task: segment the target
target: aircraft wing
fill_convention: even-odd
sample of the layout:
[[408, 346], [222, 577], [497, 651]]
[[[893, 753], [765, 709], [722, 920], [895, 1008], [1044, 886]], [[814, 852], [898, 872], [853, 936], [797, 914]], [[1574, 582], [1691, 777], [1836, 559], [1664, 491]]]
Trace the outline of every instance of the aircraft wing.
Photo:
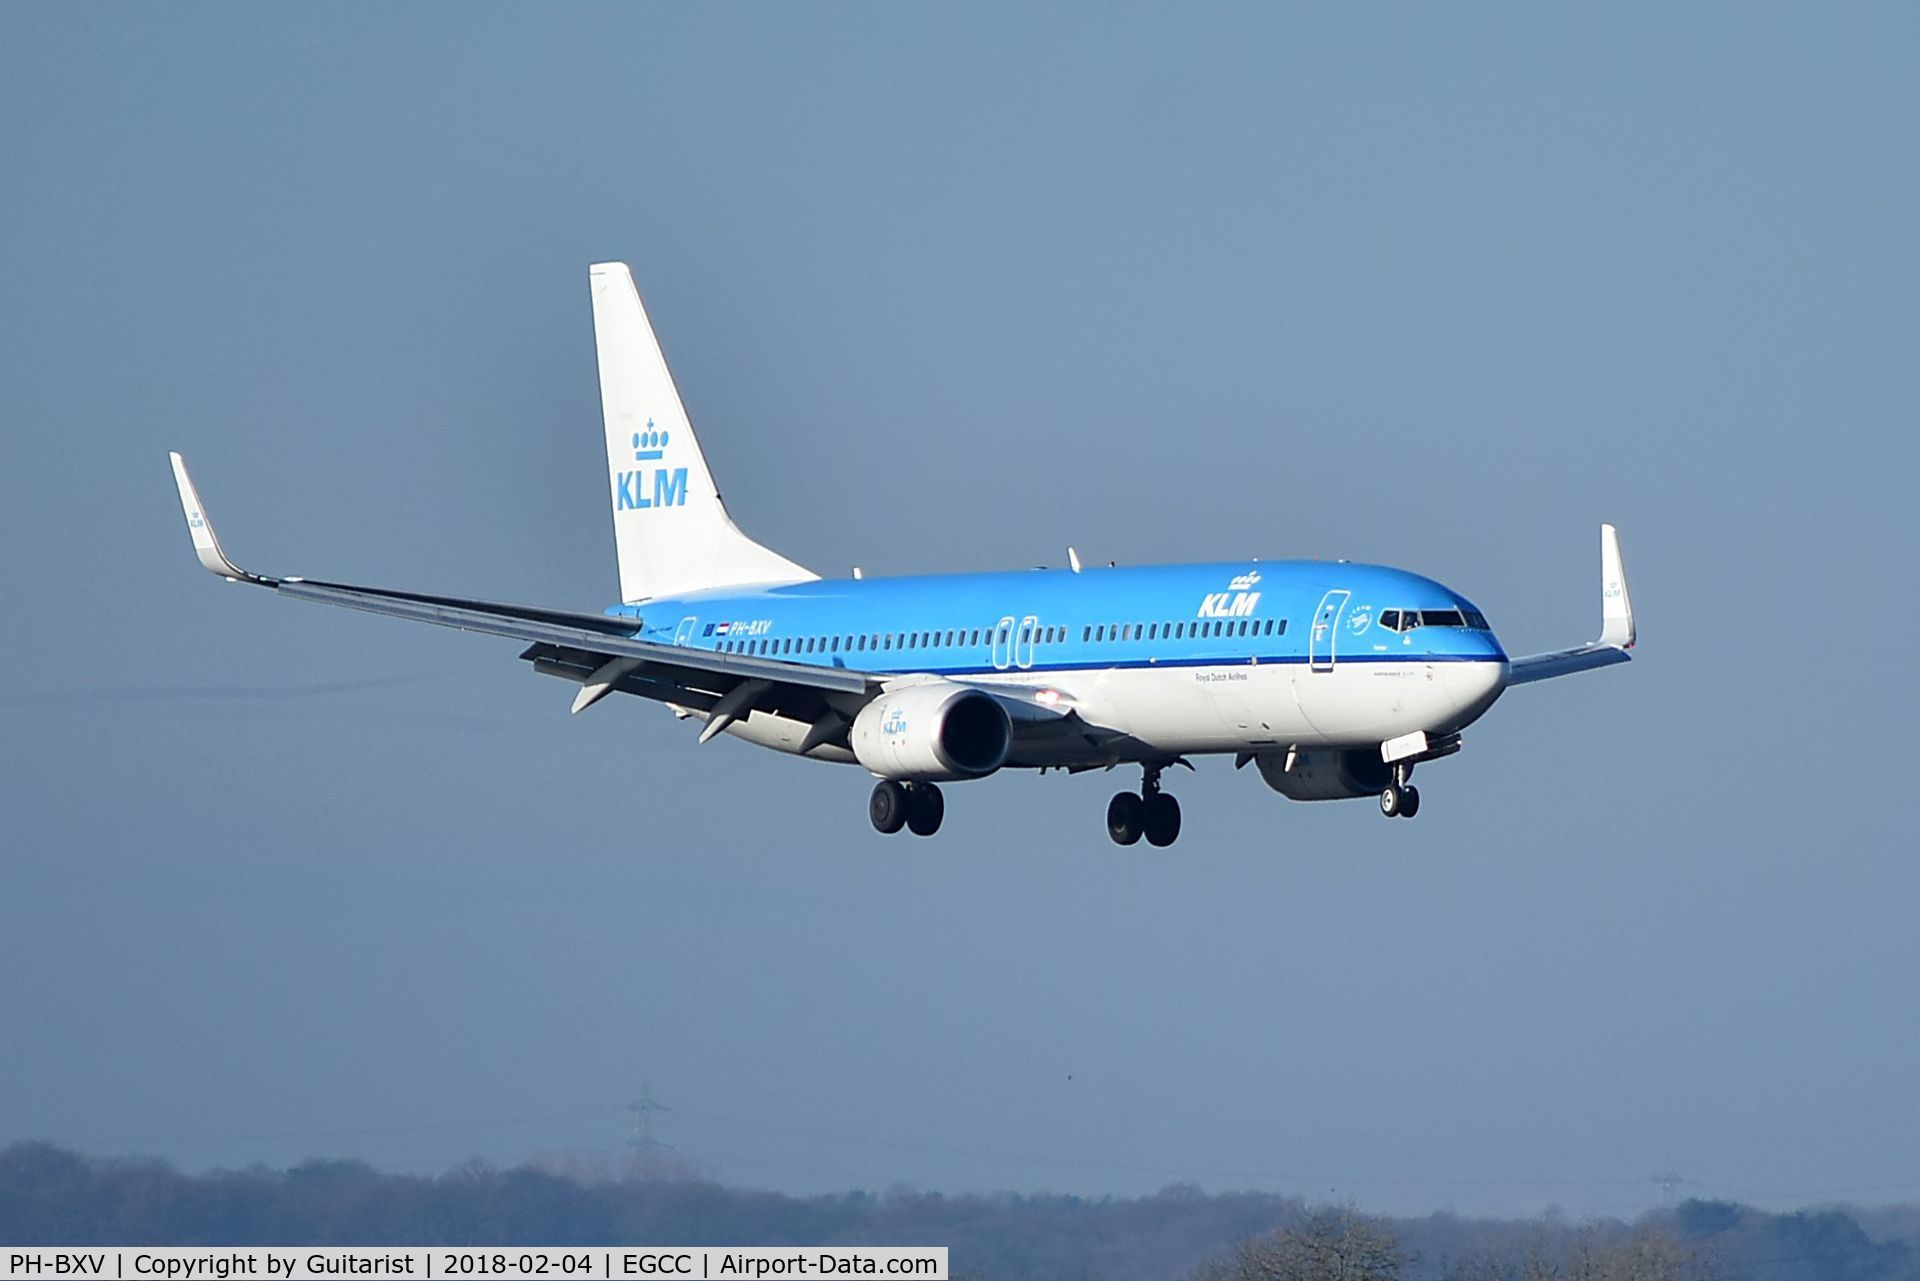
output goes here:
[[1507, 685], [1523, 684], [1629, 661], [1637, 636], [1632, 606], [1616, 528], [1610, 524], [1601, 525], [1601, 570], [1603, 629], [1597, 641], [1575, 648], [1532, 655], [1510, 660]]
[[738, 688], [752, 684], [747, 697], [735, 699], [739, 709], [847, 704], [855, 708], [879, 690], [879, 681], [861, 672], [666, 645], [637, 639], [631, 620], [600, 614], [530, 607], [286, 577], [276, 578], [243, 570], [225, 554], [180, 454], [169, 455], [196, 555], [204, 567], [223, 578], [273, 589], [283, 595], [399, 618], [532, 642], [522, 657], [534, 662], [536, 669], [578, 680], [584, 686], [573, 710], [579, 711], [615, 689], [707, 711]]

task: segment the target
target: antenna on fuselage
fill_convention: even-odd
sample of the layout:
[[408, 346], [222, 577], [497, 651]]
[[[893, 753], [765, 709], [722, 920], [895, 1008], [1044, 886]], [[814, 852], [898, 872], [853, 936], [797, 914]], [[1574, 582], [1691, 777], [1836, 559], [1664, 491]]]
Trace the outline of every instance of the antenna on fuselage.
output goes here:
[[863, 577], [863, 571], [861, 567], [855, 566], [852, 570], [852, 578], [860, 581]]
[[1082, 568], [1082, 563], [1075, 547], [1069, 546], [1067, 550], [1069, 563], [1072, 572], [1077, 573], [1081, 572]]

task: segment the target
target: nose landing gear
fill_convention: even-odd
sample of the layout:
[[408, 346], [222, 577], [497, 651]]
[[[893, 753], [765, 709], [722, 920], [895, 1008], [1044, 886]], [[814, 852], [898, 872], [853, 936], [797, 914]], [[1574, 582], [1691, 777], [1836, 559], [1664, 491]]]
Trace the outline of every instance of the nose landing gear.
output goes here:
[[1160, 777], [1163, 767], [1156, 763], [1143, 766], [1143, 779], [1140, 794], [1118, 792], [1110, 801], [1107, 812], [1107, 829], [1111, 840], [1120, 845], [1134, 845], [1144, 835], [1151, 846], [1168, 847], [1178, 838], [1181, 827], [1181, 810], [1176, 798], [1160, 790]]
[[1382, 814], [1390, 818], [1395, 817], [1412, 818], [1417, 815], [1420, 803], [1420, 795], [1417, 789], [1407, 782], [1412, 770], [1411, 763], [1399, 762], [1393, 766], [1393, 780], [1380, 794], [1379, 802]]

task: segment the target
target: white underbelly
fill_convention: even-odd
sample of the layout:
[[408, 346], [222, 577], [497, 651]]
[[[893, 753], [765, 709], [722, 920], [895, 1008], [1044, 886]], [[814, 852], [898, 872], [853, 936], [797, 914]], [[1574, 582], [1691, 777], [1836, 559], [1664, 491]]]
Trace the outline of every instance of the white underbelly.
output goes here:
[[1415, 663], [1349, 663], [1318, 672], [1303, 664], [1232, 664], [1205, 666], [1132, 667], [1038, 674], [1010, 673], [989, 680], [1058, 690], [1089, 725], [1120, 732], [1157, 753], [1179, 754], [1255, 751], [1268, 747], [1367, 746], [1415, 729], [1437, 729], [1456, 714], [1451, 694], [1435, 665]]

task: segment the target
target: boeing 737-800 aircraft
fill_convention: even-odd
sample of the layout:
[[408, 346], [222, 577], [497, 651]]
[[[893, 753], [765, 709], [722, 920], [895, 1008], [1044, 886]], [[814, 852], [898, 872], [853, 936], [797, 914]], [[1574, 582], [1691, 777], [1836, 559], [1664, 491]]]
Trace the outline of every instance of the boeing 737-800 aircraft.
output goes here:
[[1229, 755], [1294, 801], [1376, 796], [1384, 815], [1413, 817], [1421, 798], [1408, 780], [1416, 764], [1457, 753], [1462, 733], [1511, 686], [1626, 661], [1636, 633], [1616, 531], [1601, 526], [1602, 635], [1588, 646], [1509, 660], [1479, 609], [1443, 584], [1399, 569], [1342, 562], [1241, 560], [1210, 564], [1083, 569], [1062, 570], [826, 580], [742, 534], [725, 510], [626, 265], [608, 262], [590, 269], [621, 603], [598, 613], [528, 607], [249, 573], [225, 555], [179, 453], [170, 460], [198, 560], [213, 573], [294, 597], [516, 639], [536, 671], [576, 682], [575, 713], [616, 692], [654, 700], [701, 724], [699, 743], [724, 732], [781, 752], [863, 767], [876, 777], [868, 813], [879, 832], [935, 833], [945, 813], [941, 783], [984, 778], [1004, 768], [1085, 770], [1140, 766], [1141, 788], [1111, 798], [1106, 829], [1116, 843], [1172, 844], [1181, 828], [1179, 804], [1160, 787], [1165, 770], [1200, 755]]

